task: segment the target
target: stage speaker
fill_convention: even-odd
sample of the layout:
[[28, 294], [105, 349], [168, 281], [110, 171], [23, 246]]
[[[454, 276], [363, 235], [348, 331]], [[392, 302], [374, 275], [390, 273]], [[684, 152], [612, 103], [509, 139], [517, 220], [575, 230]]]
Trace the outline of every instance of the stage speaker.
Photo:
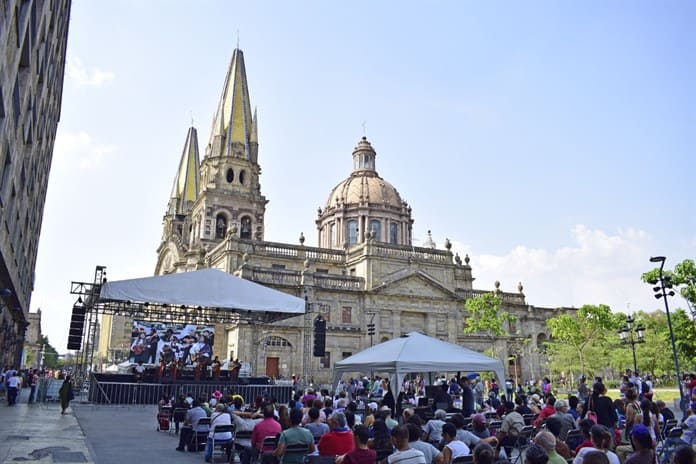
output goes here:
[[319, 315], [314, 323], [314, 340], [313, 355], [316, 357], [325, 357], [326, 331], [326, 321]]
[[80, 350], [84, 326], [85, 316], [86, 310], [84, 306], [80, 305], [74, 305], [73, 307], [68, 337], [67, 349], [72, 350]]

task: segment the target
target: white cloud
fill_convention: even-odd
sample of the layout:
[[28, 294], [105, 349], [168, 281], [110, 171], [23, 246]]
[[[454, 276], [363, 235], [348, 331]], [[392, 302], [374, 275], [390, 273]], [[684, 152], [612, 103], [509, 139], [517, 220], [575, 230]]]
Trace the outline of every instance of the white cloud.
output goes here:
[[115, 73], [108, 71], [104, 71], [98, 68], [94, 67], [87, 69], [83, 64], [79, 58], [72, 58], [68, 60], [66, 68], [66, 74], [69, 80], [76, 83], [79, 87], [86, 86], [99, 87], [106, 82], [115, 79]]
[[493, 289], [495, 280], [501, 281], [501, 290], [516, 293], [518, 282], [522, 282], [527, 303], [538, 306], [580, 306], [584, 304], [608, 304], [615, 311], [625, 311], [629, 302], [631, 310], [655, 310], [652, 291], [640, 279], [641, 274], [651, 268], [648, 260], [651, 248], [651, 238], [646, 232], [632, 228], [619, 230], [614, 234], [598, 229], [590, 229], [583, 225], [576, 225], [571, 232], [573, 244], [555, 249], [533, 248], [518, 244], [505, 255], [478, 254], [468, 246], [453, 242], [453, 250], [462, 255], [469, 252], [476, 288]]
[[57, 134], [54, 149], [54, 157], [58, 161], [74, 160], [81, 169], [87, 169], [92, 168], [100, 164], [105, 156], [107, 156], [115, 151], [115, 146], [96, 143], [91, 136], [84, 131], [80, 131], [76, 133], [72, 133], [59, 130]]

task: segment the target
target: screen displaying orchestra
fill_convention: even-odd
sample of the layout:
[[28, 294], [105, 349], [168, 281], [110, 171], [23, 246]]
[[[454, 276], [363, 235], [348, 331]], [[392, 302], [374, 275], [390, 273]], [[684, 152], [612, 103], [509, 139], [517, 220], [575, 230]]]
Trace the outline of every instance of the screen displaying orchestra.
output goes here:
[[[178, 375], [193, 371], [193, 377], [198, 380], [205, 378], [220, 378], [222, 363], [213, 353], [215, 331], [213, 326], [203, 325], [168, 324], [153, 322], [134, 321], [131, 336], [129, 362], [139, 365], [134, 368], [136, 375], [144, 372], [142, 365], [153, 365], [157, 367], [157, 374], [159, 378], [167, 377], [175, 381]], [[225, 367], [229, 370], [229, 378], [237, 379], [241, 364], [238, 360], [228, 362]]]

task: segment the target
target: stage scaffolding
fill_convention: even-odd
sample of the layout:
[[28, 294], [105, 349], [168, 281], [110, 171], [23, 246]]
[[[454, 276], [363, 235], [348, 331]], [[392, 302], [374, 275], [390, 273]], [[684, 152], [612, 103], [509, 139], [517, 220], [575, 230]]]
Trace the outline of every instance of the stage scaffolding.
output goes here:
[[146, 301], [142, 302], [100, 299], [101, 286], [107, 282], [106, 266], [96, 266], [93, 282], [71, 281], [70, 294], [77, 296], [76, 306], [84, 307], [85, 321], [82, 333], [81, 348], [77, 354], [74, 375], [78, 383], [85, 381], [92, 366], [97, 343], [99, 315], [118, 315], [130, 317], [135, 320], [173, 324], [216, 324], [231, 325], [248, 324], [256, 326], [275, 322], [298, 315], [284, 312], [242, 310], [226, 308], [167, 304]]

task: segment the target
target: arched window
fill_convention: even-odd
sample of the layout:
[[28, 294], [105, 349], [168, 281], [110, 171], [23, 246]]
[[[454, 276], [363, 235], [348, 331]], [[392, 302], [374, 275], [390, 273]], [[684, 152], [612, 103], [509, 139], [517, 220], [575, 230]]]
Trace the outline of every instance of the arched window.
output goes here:
[[227, 172], [226, 173], [226, 179], [228, 183], [232, 183], [234, 179], [234, 172], [232, 168], [228, 168]]
[[347, 223], [347, 232], [346, 236], [348, 237], [348, 245], [356, 245], [358, 242], [358, 224], [357, 220], [348, 220]]
[[251, 239], [252, 234], [251, 219], [249, 216], [245, 216], [241, 218], [240, 234], [240, 238], [245, 239]]
[[329, 247], [337, 246], [336, 245], [336, 230], [335, 223], [331, 223], [329, 227]]
[[220, 213], [216, 216], [215, 231], [215, 239], [224, 239], [227, 228], [227, 218], [225, 214]]
[[241, 170], [239, 173], [239, 176], [238, 176], [240, 184], [244, 185], [245, 183], [246, 174], [245, 170]]
[[546, 344], [549, 340], [546, 334], [540, 332], [537, 336], [537, 348], [539, 352], [544, 353], [546, 352]]
[[289, 347], [293, 346], [289, 343], [289, 341], [281, 337], [275, 336], [268, 336], [265, 340], [265, 345], [269, 347]]
[[394, 223], [390, 223], [389, 238], [389, 243], [394, 244], [398, 244], [398, 224]]
[[369, 228], [371, 233], [374, 233], [374, 240], [380, 242], [378, 241], [382, 241], [381, 230], [381, 221], [377, 220], [371, 220], [369, 223]]

